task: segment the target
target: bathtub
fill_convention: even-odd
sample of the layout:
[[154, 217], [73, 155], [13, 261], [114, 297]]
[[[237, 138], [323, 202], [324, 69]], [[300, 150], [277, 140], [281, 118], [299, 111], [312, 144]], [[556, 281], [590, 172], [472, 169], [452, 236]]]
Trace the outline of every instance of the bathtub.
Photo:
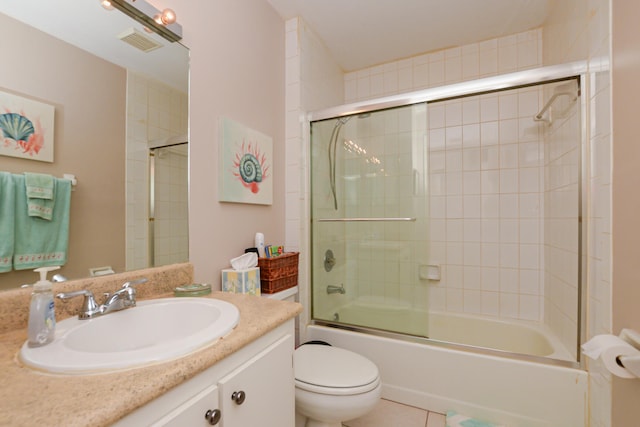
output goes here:
[[[569, 355], [549, 333], [527, 324], [516, 324], [472, 316], [441, 313], [414, 313], [401, 307], [376, 311], [372, 318], [380, 320], [386, 316], [414, 327], [412, 334], [429, 336], [431, 340], [419, 339], [398, 339], [380, 334], [365, 333], [332, 326], [323, 322], [306, 326], [306, 340], [322, 340], [364, 355], [378, 365], [383, 383], [383, 398], [442, 413], [453, 410], [513, 427], [553, 427], [566, 426], [577, 427], [586, 425], [588, 376], [585, 371], [574, 367], [562, 366], [564, 362], [552, 363], [538, 363], [542, 358], [562, 360], [568, 365]], [[351, 304], [336, 311], [342, 323], [358, 323], [362, 316], [371, 316], [370, 304]], [[424, 324], [425, 315], [428, 320], [427, 330], [417, 331]], [[449, 345], [443, 341], [452, 341], [463, 345]], [[488, 346], [498, 350], [487, 350]]]
[[405, 304], [384, 305], [365, 301], [356, 301], [337, 309], [329, 318], [338, 319], [341, 323], [349, 325], [368, 325], [373, 328], [397, 331], [419, 337], [427, 337], [433, 341], [445, 342], [537, 357], [543, 357], [570, 362], [572, 358], [571, 354], [549, 330], [539, 323], [515, 320], [506, 321], [494, 318], [455, 313], [416, 310]]

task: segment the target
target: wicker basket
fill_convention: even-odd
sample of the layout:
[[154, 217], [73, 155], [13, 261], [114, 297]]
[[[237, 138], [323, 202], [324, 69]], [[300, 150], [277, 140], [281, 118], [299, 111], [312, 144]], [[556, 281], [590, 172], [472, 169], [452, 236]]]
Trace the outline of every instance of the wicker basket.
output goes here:
[[260, 268], [261, 288], [261, 292], [269, 294], [274, 293], [296, 286], [298, 281], [298, 264], [299, 252], [291, 252], [272, 258], [258, 258], [258, 265]]

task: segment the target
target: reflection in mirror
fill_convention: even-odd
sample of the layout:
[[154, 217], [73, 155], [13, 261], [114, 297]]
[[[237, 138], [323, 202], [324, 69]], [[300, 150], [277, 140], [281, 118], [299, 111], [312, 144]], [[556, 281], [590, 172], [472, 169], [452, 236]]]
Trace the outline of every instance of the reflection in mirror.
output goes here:
[[[36, 0], [4, 0], [0, 6], [0, 37], [8, 43], [3, 44], [3, 56], [12, 60], [0, 68], [0, 92], [7, 92], [55, 106], [53, 163], [0, 155], [0, 170], [13, 173], [36, 172], [62, 177], [65, 173], [75, 174], [79, 182], [72, 193], [67, 263], [57, 272], [69, 279], [89, 276], [91, 271], [122, 271], [188, 260], [187, 190], [188, 78], [188, 50], [178, 43], [171, 43], [156, 34], [146, 32], [142, 26], [117, 10], [108, 11], [102, 8], [98, 0], [58, 0], [51, 2]], [[0, 289], [14, 288], [38, 279], [31, 270], [0, 273]], [[145, 52], [121, 40], [120, 35], [132, 32], [161, 47]]]

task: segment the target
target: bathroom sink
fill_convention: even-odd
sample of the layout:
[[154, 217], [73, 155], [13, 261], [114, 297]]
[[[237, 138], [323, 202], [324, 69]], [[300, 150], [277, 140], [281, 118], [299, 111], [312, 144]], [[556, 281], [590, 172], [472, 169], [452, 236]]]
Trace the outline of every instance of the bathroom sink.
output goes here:
[[239, 321], [239, 311], [234, 305], [222, 300], [207, 298], [184, 298], [180, 297], [140, 301], [135, 307], [87, 320], [80, 320], [76, 317], [63, 320], [57, 324], [55, 339], [52, 343], [41, 347], [31, 348], [25, 343], [20, 352], [20, 358], [28, 367], [60, 374], [91, 374], [131, 368], [178, 358], [217, 341], [232, 331]]

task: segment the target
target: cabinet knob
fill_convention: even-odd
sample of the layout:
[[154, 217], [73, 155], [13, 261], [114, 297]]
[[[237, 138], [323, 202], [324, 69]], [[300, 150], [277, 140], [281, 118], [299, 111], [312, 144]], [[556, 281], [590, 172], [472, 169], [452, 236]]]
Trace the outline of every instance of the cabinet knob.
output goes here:
[[245, 401], [246, 395], [244, 391], [236, 391], [235, 393], [234, 391], [231, 397], [231, 398], [236, 404], [240, 405]]
[[209, 409], [205, 414], [205, 418], [209, 423], [211, 425], [216, 425], [220, 421], [221, 415], [221, 411], [218, 409], [213, 410]]

